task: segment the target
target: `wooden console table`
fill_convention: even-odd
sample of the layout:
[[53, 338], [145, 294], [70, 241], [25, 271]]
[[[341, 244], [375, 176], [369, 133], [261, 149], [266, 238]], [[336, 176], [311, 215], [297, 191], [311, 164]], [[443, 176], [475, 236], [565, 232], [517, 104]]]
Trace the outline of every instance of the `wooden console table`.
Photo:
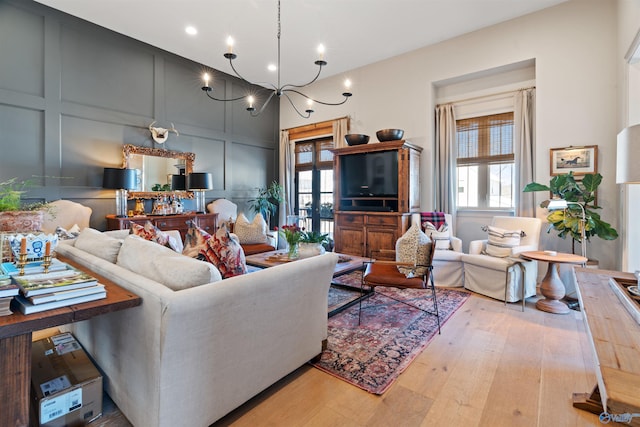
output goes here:
[[142, 301], [140, 297], [118, 286], [114, 283], [64, 258], [58, 257], [63, 261], [98, 278], [99, 282], [105, 285], [107, 292], [107, 298], [99, 300], [27, 315], [15, 312], [11, 315], [0, 317], [0, 427], [29, 426], [30, 383], [31, 379], [31, 356], [32, 334], [35, 331], [66, 324], [86, 320], [99, 315], [133, 307], [141, 305]]
[[616, 416], [628, 417], [630, 425], [640, 426], [640, 326], [627, 310], [611, 287], [610, 278], [626, 280], [635, 280], [634, 274], [615, 271], [588, 269], [575, 267], [578, 298], [584, 315], [586, 331], [595, 353], [597, 385], [591, 393], [574, 393], [574, 407], [586, 410], [614, 420]]

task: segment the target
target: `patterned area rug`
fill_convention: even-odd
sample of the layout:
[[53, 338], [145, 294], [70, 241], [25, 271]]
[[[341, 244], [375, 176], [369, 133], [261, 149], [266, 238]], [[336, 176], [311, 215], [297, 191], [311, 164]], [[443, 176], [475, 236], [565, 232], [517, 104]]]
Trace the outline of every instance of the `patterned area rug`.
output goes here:
[[[315, 367], [374, 394], [383, 394], [416, 357], [426, 347], [437, 332], [437, 321], [435, 317], [386, 297], [386, 294], [432, 311], [432, 301], [426, 297], [428, 291], [409, 289], [382, 288], [378, 287], [374, 295], [362, 302], [362, 321], [358, 326], [359, 305], [357, 304], [330, 318], [328, 332], [328, 347], [323, 353], [320, 361], [312, 363]], [[441, 325], [468, 299], [470, 293], [455, 290], [436, 288], [436, 292]]]

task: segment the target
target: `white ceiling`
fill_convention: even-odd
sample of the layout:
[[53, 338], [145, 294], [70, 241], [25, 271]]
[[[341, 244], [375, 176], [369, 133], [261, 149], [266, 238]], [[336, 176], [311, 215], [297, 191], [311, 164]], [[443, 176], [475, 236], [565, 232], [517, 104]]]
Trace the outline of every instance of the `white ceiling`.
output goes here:
[[[559, 4], [567, 0], [283, 0], [281, 7], [281, 83], [305, 83], [312, 78], [317, 69], [313, 62], [317, 59], [316, 46], [321, 43], [326, 47], [325, 59], [329, 64], [324, 68], [321, 78], [344, 73], [345, 77], [350, 77], [347, 71], [526, 14]], [[222, 55], [226, 50], [226, 38], [231, 35], [235, 40], [234, 52], [239, 56], [234, 63], [238, 71], [251, 81], [276, 83], [275, 74], [266, 70], [267, 64], [277, 60], [277, 0], [36, 0], [41, 3], [181, 56], [231, 74], [228, 62]], [[184, 28], [189, 25], [196, 27], [199, 33], [194, 36], [187, 35]]]

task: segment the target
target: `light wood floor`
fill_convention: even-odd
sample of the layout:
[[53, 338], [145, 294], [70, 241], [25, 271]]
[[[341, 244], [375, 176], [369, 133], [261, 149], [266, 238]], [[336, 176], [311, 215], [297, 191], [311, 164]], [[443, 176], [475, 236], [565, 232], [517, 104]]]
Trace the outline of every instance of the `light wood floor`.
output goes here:
[[566, 315], [555, 315], [536, 310], [534, 298], [528, 300], [525, 312], [521, 312], [521, 304], [506, 305], [474, 294], [444, 326], [441, 332], [383, 396], [373, 395], [309, 366], [301, 368], [213, 425], [216, 426], [310, 426], [509, 426], [601, 426], [597, 416], [572, 407], [572, 392], [590, 392], [596, 382], [590, 345], [586, 339], [581, 312], [572, 311]]

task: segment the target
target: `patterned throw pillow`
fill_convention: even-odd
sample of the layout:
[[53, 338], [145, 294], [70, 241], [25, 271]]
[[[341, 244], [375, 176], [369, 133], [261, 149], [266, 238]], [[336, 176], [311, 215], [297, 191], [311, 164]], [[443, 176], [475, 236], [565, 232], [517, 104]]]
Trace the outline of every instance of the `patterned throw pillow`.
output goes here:
[[250, 223], [244, 214], [245, 213], [240, 213], [237, 217], [233, 231], [238, 237], [241, 244], [250, 244], [267, 243], [267, 234], [266, 236], [267, 226], [266, 222], [261, 214], [257, 213], [252, 222]]
[[175, 251], [179, 251], [179, 245], [173, 237], [159, 229], [150, 221], [146, 221], [145, 226], [131, 222], [130, 227], [130, 234], [136, 235], [146, 240], [151, 241], [170, 248]]
[[521, 238], [526, 234], [521, 230], [508, 230], [492, 226], [487, 226], [486, 230], [488, 233], [488, 240], [484, 254], [492, 256], [504, 258], [510, 256], [512, 248], [520, 245]]
[[214, 265], [220, 272], [223, 279], [247, 273], [245, 256], [241, 246], [236, 240], [232, 239], [227, 229], [224, 225], [219, 228], [214, 235], [210, 235], [203, 230], [191, 223], [185, 239], [185, 247], [182, 254], [206, 261]]
[[448, 229], [448, 225], [445, 221], [437, 230], [434, 224], [428, 221], [424, 221], [422, 225], [424, 231], [435, 243], [435, 248], [442, 250], [447, 250], [451, 249], [450, 240], [450, 233]]
[[[396, 242], [396, 260], [399, 262], [424, 265], [428, 262], [433, 244], [428, 235], [423, 232], [417, 224], [413, 224]], [[419, 276], [425, 273], [426, 268], [411, 268], [398, 266], [398, 270], [408, 278]]]

